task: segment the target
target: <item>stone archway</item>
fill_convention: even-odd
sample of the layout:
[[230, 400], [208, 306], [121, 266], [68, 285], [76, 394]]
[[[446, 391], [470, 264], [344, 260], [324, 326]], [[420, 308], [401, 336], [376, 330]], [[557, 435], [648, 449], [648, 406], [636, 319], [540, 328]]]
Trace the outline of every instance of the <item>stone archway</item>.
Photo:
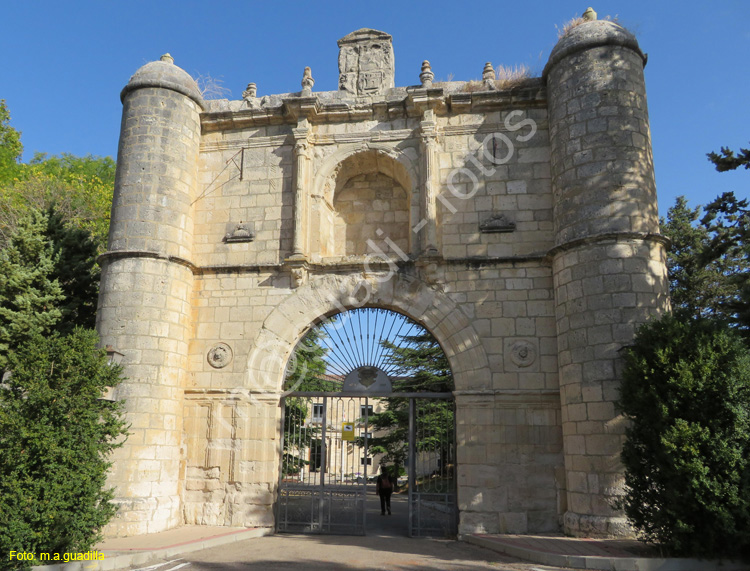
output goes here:
[[379, 275], [364, 275], [359, 273], [347, 275], [328, 275], [311, 281], [297, 290], [274, 309], [265, 321], [253, 343], [253, 349], [249, 355], [245, 389], [257, 394], [281, 394], [284, 370], [288, 358], [300, 338], [317, 319], [343, 310], [366, 306], [381, 307], [399, 312], [421, 324], [435, 337], [443, 349], [451, 365], [457, 392], [484, 389], [491, 387], [489, 363], [483, 346], [469, 319], [448, 296], [415, 277], [401, 273], [393, 273], [388, 280]]
[[[313, 324], [321, 318], [350, 309], [367, 306], [388, 309], [399, 312], [417, 322], [433, 335], [442, 348], [449, 362], [454, 380], [454, 396], [459, 397], [463, 394], [480, 394], [491, 387], [491, 376], [488, 358], [480, 338], [467, 315], [445, 294], [412, 275], [396, 272], [387, 275], [347, 274], [328, 274], [311, 280], [279, 304], [266, 319], [253, 342], [253, 348], [249, 356], [243, 391], [249, 396], [256, 412], [249, 415], [265, 421], [275, 417], [278, 435], [282, 433], [279, 403], [285, 394], [282, 389], [286, 364], [297, 343]], [[457, 468], [459, 523], [464, 517], [460, 511], [466, 503], [467, 492], [462, 490], [462, 483], [468, 476], [461, 464], [462, 447], [470, 445], [471, 410], [463, 407], [462, 398], [457, 398], [455, 411], [456, 431], [455, 438], [458, 461]], [[269, 487], [276, 490], [279, 466], [278, 458], [284, 441], [279, 437], [275, 462], [269, 457], [265, 463]]]

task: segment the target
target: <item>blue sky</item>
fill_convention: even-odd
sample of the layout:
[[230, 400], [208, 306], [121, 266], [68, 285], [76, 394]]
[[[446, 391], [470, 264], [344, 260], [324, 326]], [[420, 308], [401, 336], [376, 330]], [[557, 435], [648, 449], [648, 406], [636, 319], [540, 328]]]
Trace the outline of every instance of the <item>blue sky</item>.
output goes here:
[[[8, 100], [13, 126], [21, 131], [27, 160], [35, 152], [116, 155], [121, 109], [119, 91], [140, 66], [168, 51], [189, 74], [217, 77], [236, 99], [249, 81], [257, 82], [259, 95], [299, 90], [304, 66], [311, 66], [317, 91], [337, 89], [337, 39], [364, 26], [393, 34], [397, 85], [417, 84], [421, 61], [429, 58], [437, 79], [479, 79], [485, 61], [507, 65], [527, 64], [538, 76], [558, 38], [556, 27], [587, 9], [588, 3], [564, 1], [463, 3], [452, 1], [304, 2], [204, 1], [156, 2], [100, 0], [73, 2], [6, 2], [2, 11], [0, 98]], [[704, 204], [722, 192], [731, 190], [747, 198], [750, 172], [716, 173], [704, 155], [723, 146], [748, 146], [750, 139], [750, 76], [747, 59], [750, 49], [750, 4], [745, 0], [667, 2], [663, 0], [618, 2], [589, 0], [599, 16], [612, 15], [637, 35], [642, 49], [649, 54], [646, 76], [661, 214], [683, 193], [693, 205]]]

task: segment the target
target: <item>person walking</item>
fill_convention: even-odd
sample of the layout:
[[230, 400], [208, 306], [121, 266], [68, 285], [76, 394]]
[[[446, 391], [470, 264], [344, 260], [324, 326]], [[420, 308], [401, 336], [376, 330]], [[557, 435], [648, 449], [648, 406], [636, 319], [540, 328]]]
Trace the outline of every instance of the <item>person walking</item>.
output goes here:
[[376, 481], [376, 494], [380, 495], [381, 511], [381, 515], [385, 515], [387, 509], [388, 515], [391, 515], [391, 508], [390, 499], [395, 487], [395, 478], [389, 474], [387, 466], [383, 465], [381, 467], [381, 472]]

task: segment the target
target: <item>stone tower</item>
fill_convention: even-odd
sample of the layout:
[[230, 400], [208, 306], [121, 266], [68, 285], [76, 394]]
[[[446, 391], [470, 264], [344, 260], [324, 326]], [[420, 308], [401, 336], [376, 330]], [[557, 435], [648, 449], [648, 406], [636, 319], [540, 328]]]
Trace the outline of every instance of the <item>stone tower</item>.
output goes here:
[[567, 510], [564, 516], [565, 531], [578, 535], [597, 534], [621, 535], [627, 530], [624, 518], [616, 516], [610, 504], [622, 491], [622, 468], [618, 459], [624, 437], [624, 422], [615, 409], [621, 370], [618, 350], [632, 340], [636, 326], [668, 308], [664, 239], [659, 235], [657, 205], [643, 70], [646, 59], [633, 35], [613, 22], [592, 19], [573, 28], [556, 44], [544, 71], [548, 93], [555, 244], [550, 253], [552, 258], [557, 330], [564, 457], [567, 489]]
[[97, 326], [103, 342], [123, 352], [127, 379], [117, 390], [117, 398], [125, 400], [130, 432], [127, 447], [118, 450], [109, 482], [117, 487], [120, 515], [109, 528], [113, 536], [165, 530], [180, 523], [180, 474], [183, 424], [182, 403], [190, 333], [190, 301], [193, 279], [190, 263], [193, 240], [192, 202], [196, 195], [202, 97], [194, 80], [167, 55], [138, 69], [122, 92], [123, 112], [108, 252], [104, 253]]

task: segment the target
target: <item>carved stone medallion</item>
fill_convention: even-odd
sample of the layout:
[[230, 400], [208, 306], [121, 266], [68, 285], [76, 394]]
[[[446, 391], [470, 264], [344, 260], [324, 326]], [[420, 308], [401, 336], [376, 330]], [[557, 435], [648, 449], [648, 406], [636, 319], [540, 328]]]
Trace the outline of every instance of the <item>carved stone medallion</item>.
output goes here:
[[516, 366], [525, 368], [533, 364], [536, 358], [536, 350], [533, 344], [527, 341], [518, 341], [512, 346], [511, 353], [511, 359]]
[[225, 343], [218, 343], [209, 350], [207, 357], [209, 364], [213, 367], [218, 369], [226, 367], [232, 360], [233, 356], [232, 349]]

